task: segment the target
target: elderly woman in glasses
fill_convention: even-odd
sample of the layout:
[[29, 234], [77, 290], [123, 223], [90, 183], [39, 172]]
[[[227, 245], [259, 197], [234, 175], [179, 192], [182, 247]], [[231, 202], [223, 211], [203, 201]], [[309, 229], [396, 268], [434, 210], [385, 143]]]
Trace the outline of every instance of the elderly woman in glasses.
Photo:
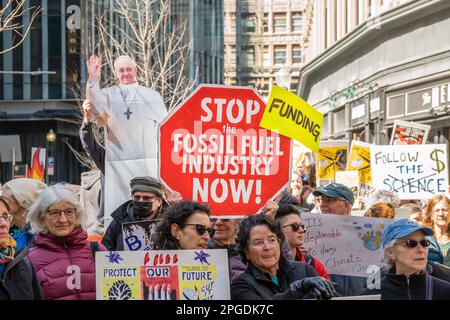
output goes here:
[[387, 225], [382, 234], [382, 242], [384, 250], [384, 262], [387, 266], [388, 272], [381, 278], [381, 300], [433, 300], [450, 299], [450, 284], [440, 279], [433, 277], [426, 272], [428, 249], [430, 242], [426, 237], [432, 235], [433, 231], [429, 228], [421, 226], [407, 219], [396, 220]]
[[280, 243], [284, 240], [284, 236], [278, 225], [265, 215], [257, 214], [246, 218], [242, 221], [237, 238], [241, 255], [244, 261], [248, 263], [248, 268], [240, 277], [231, 283], [231, 300], [277, 300], [311, 298], [329, 298], [337, 294], [332, 283], [317, 275], [313, 268], [303, 262], [291, 262], [286, 259], [280, 250]]
[[303, 248], [305, 236], [306, 228], [301, 219], [299, 209], [293, 205], [289, 204], [280, 204], [275, 217], [277, 224], [278, 222], [291, 249], [296, 261], [300, 261], [306, 263], [315, 269], [316, 273], [329, 281], [330, 277], [326, 269], [320, 260], [312, 256]]
[[43, 191], [30, 209], [27, 218], [31, 225], [31, 229], [36, 235], [29, 257], [37, 273], [38, 279], [43, 289], [45, 298], [49, 300], [61, 299], [76, 300], [95, 300], [96, 295], [95, 276], [95, 260], [94, 253], [98, 250], [107, 250], [96, 242], [90, 243], [87, 239], [88, 235], [85, 229], [86, 214], [80, 207], [78, 196], [73, 190], [62, 184], [57, 184], [47, 188]]
[[0, 300], [38, 300], [42, 298], [41, 289], [37, 280], [35, 272], [27, 257], [29, 250], [26, 246], [20, 250], [17, 250], [16, 242], [8, 232], [13, 217], [10, 213], [10, 204], [7, 198], [0, 195]]
[[209, 216], [210, 212], [209, 206], [195, 202], [187, 201], [180, 201], [169, 208], [156, 228], [156, 236], [154, 249], [161, 250], [190, 249], [208, 249], [208, 242], [214, 235], [215, 230], [210, 227], [210, 220]]

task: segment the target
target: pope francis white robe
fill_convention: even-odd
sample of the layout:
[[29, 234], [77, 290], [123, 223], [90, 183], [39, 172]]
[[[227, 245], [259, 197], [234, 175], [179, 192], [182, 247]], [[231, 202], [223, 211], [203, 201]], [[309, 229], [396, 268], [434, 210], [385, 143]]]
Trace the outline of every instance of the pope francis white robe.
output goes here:
[[100, 89], [98, 82], [87, 81], [87, 97], [91, 100], [96, 118], [100, 117], [105, 123], [105, 146], [106, 150], [105, 163], [105, 230], [111, 220], [110, 216], [113, 211], [124, 202], [131, 198], [131, 190], [129, 184], [130, 180], [138, 176], [150, 176], [157, 177], [158, 171], [158, 140], [157, 136], [159, 124], [168, 112], [159, 93], [149, 88], [141, 86], [136, 83], [128, 85], [121, 85]]

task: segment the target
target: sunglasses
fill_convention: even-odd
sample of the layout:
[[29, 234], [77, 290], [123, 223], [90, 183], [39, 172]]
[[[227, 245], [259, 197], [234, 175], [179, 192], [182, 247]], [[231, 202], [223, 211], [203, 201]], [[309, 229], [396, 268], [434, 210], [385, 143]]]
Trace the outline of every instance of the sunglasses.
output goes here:
[[302, 232], [306, 232], [306, 226], [304, 224], [292, 223], [293, 224], [284, 225], [283, 228], [290, 226], [294, 232], [298, 232], [300, 228], [304, 231]]
[[431, 243], [429, 240], [425, 239], [419, 241], [415, 240], [406, 240], [405, 242], [397, 243], [400, 244], [404, 244], [409, 248], [415, 248], [420, 242], [420, 245], [424, 248], [425, 248], [429, 247]]
[[211, 223], [215, 224], [218, 220], [220, 220], [224, 223], [226, 223], [230, 221], [230, 219], [216, 218], [210, 218]]
[[213, 228], [208, 228], [203, 225], [199, 224], [184, 224], [184, 226], [190, 225], [191, 226], [195, 226], [196, 231], [199, 236], [202, 236], [206, 233], [204, 232], [208, 232], [211, 239], [213, 237], [215, 233], [215, 229]]

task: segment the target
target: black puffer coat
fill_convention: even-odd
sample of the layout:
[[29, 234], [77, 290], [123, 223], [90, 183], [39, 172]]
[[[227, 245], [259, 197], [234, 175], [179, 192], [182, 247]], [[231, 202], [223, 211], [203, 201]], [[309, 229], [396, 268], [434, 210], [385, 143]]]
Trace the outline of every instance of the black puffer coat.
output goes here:
[[290, 284], [296, 280], [300, 280], [306, 277], [314, 277], [318, 275], [312, 267], [302, 262], [293, 262], [289, 261], [282, 256], [280, 260], [279, 268], [277, 274], [279, 286], [274, 283], [268, 274], [264, 274], [250, 263], [246, 271], [237, 278], [231, 285], [231, 300], [289, 300], [302, 298], [295, 294], [291, 293], [289, 289]]
[[27, 258], [29, 251], [28, 247], [24, 247], [23, 249], [16, 253], [14, 259], [5, 265], [3, 276], [0, 280], [0, 300], [41, 300], [43, 296], [42, 294], [42, 290], [36, 276], [35, 270]]

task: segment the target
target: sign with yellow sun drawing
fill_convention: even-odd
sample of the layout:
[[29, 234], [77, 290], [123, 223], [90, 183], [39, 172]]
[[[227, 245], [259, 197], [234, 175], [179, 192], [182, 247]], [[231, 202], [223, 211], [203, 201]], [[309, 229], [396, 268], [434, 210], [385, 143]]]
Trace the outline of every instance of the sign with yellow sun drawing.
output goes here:
[[335, 173], [339, 171], [345, 171], [347, 166], [347, 157], [348, 151], [349, 141], [345, 140], [338, 140], [334, 141], [321, 141], [319, 147], [317, 155], [317, 182], [318, 186], [326, 184], [335, 181]]
[[227, 250], [219, 249], [213, 250], [181, 250], [100, 252], [96, 252], [96, 300], [230, 300], [230, 287]]
[[382, 233], [385, 227], [394, 220], [388, 219], [347, 216], [330, 214], [326, 215], [309, 213], [302, 213], [302, 220], [306, 227], [306, 230], [304, 247], [309, 250], [309, 253], [322, 261], [329, 274], [339, 274], [343, 275], [367, 277], [371, 276], [380, 264], [383, 253], [382, 246]]

